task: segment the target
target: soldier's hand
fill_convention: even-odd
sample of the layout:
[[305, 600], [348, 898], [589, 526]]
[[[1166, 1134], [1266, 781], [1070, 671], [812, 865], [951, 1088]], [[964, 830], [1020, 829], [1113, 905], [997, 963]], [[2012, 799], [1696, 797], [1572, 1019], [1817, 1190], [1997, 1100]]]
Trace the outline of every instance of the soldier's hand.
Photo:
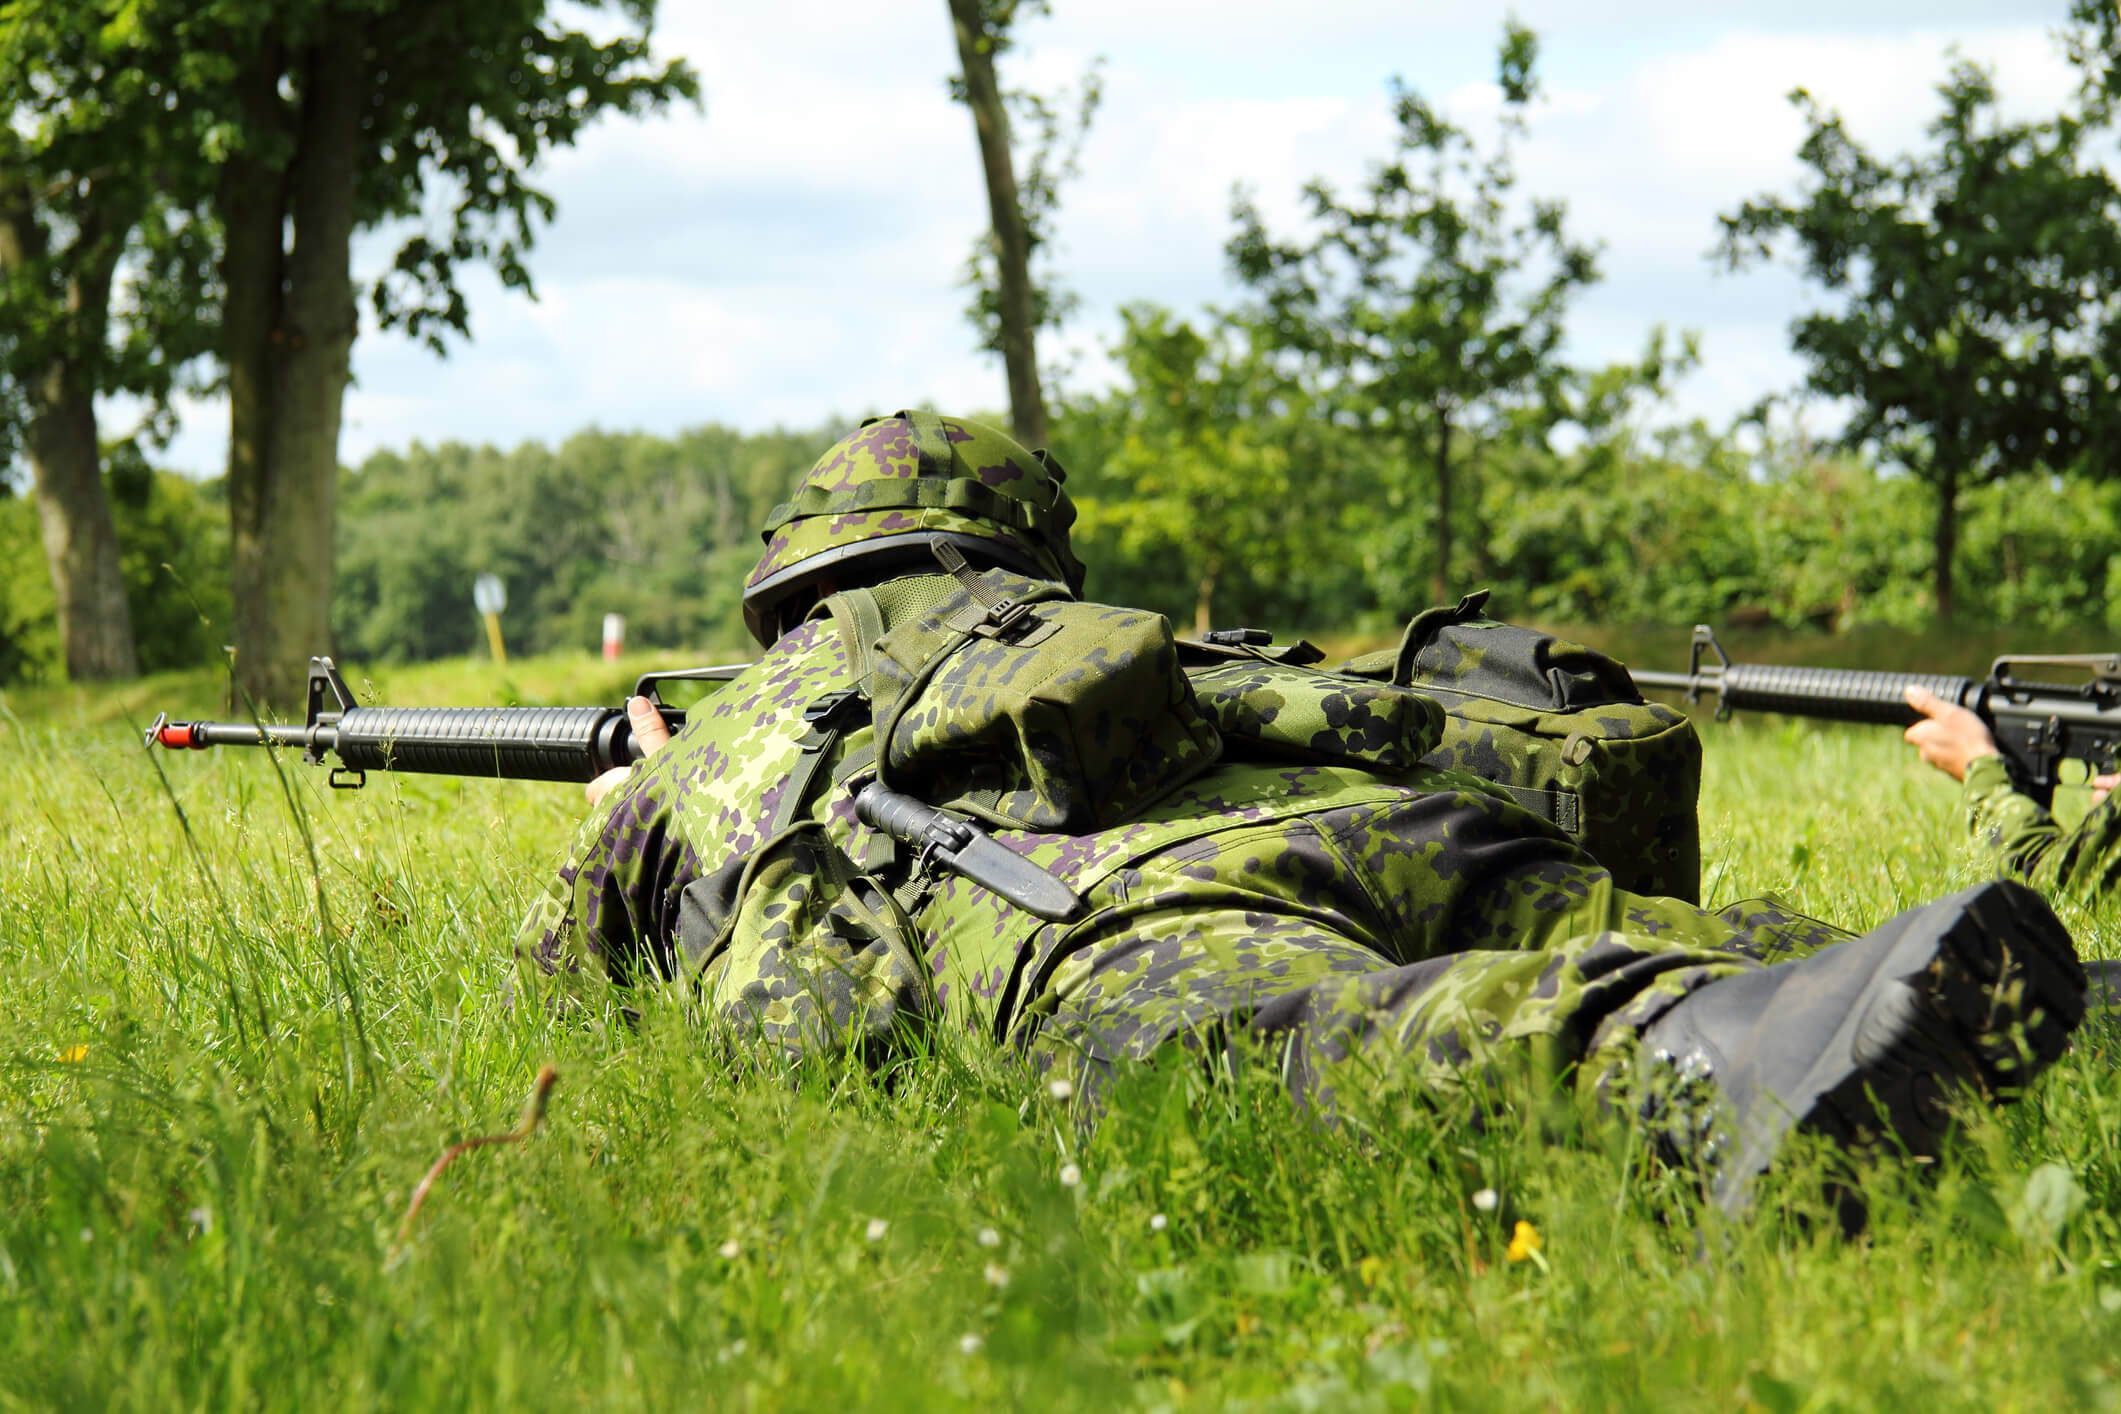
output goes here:
[[1926, 718], [1905, 729], [1904, 740], [1917, 747], [1922, 760], [1962, 782], [1971, 761], [1999, 753], [1990, 729], [1974, 711], [1946, 702], [1922, 687], [1910, 686], [1906, 691], [1906, 701]]
[[[670, 742], [670, 732], [661, 715], [647, 698], [633, 695], [626, 701], [626, 709], [635, 740], [639, 743], [644, 756], [652, 754]], [[587, 784], [585, 791], [589, 804], [594, 807], [611, 790], [628, 778], [634, 768], [630, 765], [611, 769]]]
[[2121, 773], [2107, 773], [2093, 776], [2088, 783], [2092, 789], [2092, 802], [2095, 806], [2104, 801], [2107, 797], [2121, 781]]

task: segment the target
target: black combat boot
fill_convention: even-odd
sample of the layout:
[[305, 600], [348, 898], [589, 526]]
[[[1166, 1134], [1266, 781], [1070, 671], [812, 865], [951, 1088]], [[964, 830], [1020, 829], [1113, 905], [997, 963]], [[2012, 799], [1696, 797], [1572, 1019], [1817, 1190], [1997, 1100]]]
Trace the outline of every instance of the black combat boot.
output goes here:
[[[1967, 1084], [1999, 1103], [2013, 1098], [2060, 1052], [2086, 1009], [2086, 978], [2068, 934], [2039, 895], [2021, 884], [1999, 880], [1897, 915], [1860, 938], [1825, 948], [1811, 957], [1710, 983], [1670, 1009], [1646, 1030], [1642, 1050], [1648, 1118], [1677, 1161], [1698, 1167], [1717, 1206], [1732, 1214], [1744, 1210], [1753, 1180], [1773, 1163], [1786, 1138], [1802, 1129], [1850, 1149], [1877, 1140], [1915, 1155], [1934, 1155], [1949, 1120], [1947, 1097], [1956, 1084]], [[1840, 1193], [1842, 1223], [1852, 1229], [1863, 1222], [1859, 1195]]]

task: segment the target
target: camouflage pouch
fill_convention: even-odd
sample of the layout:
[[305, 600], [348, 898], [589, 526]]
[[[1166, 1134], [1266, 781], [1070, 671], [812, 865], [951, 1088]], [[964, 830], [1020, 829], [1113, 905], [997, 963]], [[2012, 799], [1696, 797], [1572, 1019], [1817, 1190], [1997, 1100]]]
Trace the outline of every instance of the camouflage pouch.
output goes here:
[[838, 849], [820, 823], [806, 820], [686, 887], [681, 897], [679, 937], [703, 940], [693, 964], [708, 1007], [743, 1039], [761, 1041], [783, 1053], [855, 1053], [873, 1062], [934, 1018], [937, 1006], [931, 967], [917, 949], [919, 934], [893, 896]]
[[1201, 709], [1215, 724], [1229, 754], [1256, 758], [1359, 766], [1391, 775], [1411, 770], [1439, 745], [1445, 720], [1442, 708], [1427, 698], [1397, 685], [1318, 671], [1299, 662], [1264, 656], [1198, 660], [1187, 667]]
[[1521, 805], [1569, 834], [1629, 891], [1699, 901], [1700, 853], [1697, 811], [1702, 749], [1689, 717], [1663, 706], [1644, 702], [1622, 663], [1579, 644], [1481, 616], [1488, 594], [1481, 590], [1452, 607], [1431, 609], [1412, 619], [1398, 649], [1350, 660], [1339, 671], [1410, 687], [1440, 703], [1444, 714], [1441, 744], [1424, 758], [1427, 765], [1464, 771], [1499, 785]]
[[936, 807], [963, 811], [1003, 827], [1081, 834], [1122, 823], [1214, 764], [1222, 745], [1180, 668], [1170, 624], [1158, 614], [1074, 601], [1062, 586], [993, 570], [977, 574], [947, 545], [937, 552], [954, 577], [923, 576], [832, 596], [826, 606], [854, 649], [875, 721], [875, 771], [882, 782]]

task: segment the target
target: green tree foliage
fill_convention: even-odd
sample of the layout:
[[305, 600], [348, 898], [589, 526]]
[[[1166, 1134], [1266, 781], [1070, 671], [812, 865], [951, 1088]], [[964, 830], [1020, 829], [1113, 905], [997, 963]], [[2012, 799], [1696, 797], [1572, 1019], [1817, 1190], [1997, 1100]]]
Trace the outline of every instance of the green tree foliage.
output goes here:
[[510, 590], [503, 623], [507, 641], [528, 651], [597, 647], [605, 612], [625, 614], [630, 645], [693, 653], [729, 650], [748, 641], [739, 611], [742, 584], [761, 549], [758, 528], [837, 433], [834, 429], [744, 435], [709, 425], [670, 438], [586, 431], [552, 450], [529, 442], [511, 451], [451, 444], [376, 455], [342, 479], [339, 589], [334, 601], [334, 630], [349, 661], [411, 661], [486, 651], [470, 598], [472, 579], [482, 571], [499, 575]]
[[[1397, 146], [1351, 203], [1318, 181], [1305, 190], [1315, 237], [1277, 241], [1247, 197], [1235, 202], [1239, 230], [1228, 246], [1233, 268], [1260, 299], [1254, 323], [1304, 364], [1319, 400], [1367, 433], [1376, 452], [1405, 468], [1427, 464], [1432, 498], [1428, 537], [1431, 598], [1441, 600], [1454, 580], [1460, 480], [1490, 442], [1526, 431], [1525, 412], [1556, 402], [1567, 371], [1558, 354], [1568, 298], [1597, 277], [1594, 252], [1566, 235], [1562, 205], [1537, 200], [1517, 210], [1512, 150], [1537, 91], [1535, 35], [1512, 22], [1499, 49], [1502, 125], [1495, 150], [1483, 156], [1472, 136], [1410, 87], [1394, 83]], [[1386, 510], [1409, 513], [1412, 504], [1388, 476]]]
[[2110, 412], [2121, 386], [2112, 350], [2115, 291], [2121, 291], [2121, 189], [2086, 151], [2094, 130], [2069, 113], [2039, 122], [2005, 122], [1988, 74], [1959, 62], [1939, 88], [1943, 110], [1930, 125], [1931, 150], [1882, 163], [1801, 89], [1792, 95], [1808, 128], [1798, 155], [1809, 170], [1799, 198], [1760, 197], [1723, 218], [1722, 256], [1735, 268], [1769, 256], [1788, 237], [1810, 278], [1843, 297], [1837, 309], [1805, 315], [1792, 326], [1795, 348], [1808, 362], [1807, 387], [1849, 402], [1846, 444], [1871, 449], [1929, 484], [1934, 496], [1931, 542], [1936, 612], [1952, 616], [1963, 490], [2034, 468], [2103, 467], [2121, 440], [2121, 425]]
[[1099, 409], [1112, 435], [1094, 487], [1084, 484], [1079, 534], [1088, 546], [1109, 543], [1134, 566], [1156, 564], [1192, 588], [1191, 618], [1197, 633], [1212, 627], [1219, 587], [1235, 587], [1223, 604], [1244, 603], [1253, 584], [1285, 578], [1306, 550], [1306, 517], [1292, 516], [1291, 439], [1294, 404], [1271, 363], [1252, 354], [1242, 328], [1225, 319], [1204, 335], [1155, 306], [1135, 306], [1123, 311], [1123, 332], [1115, 351], [1131, 382]]
[[[596, 651], [603, 613], [625, 613], [631, 647], [667, 650], [674, 664], [747, 652], [738, 596], [761, 547], [756, 528], [843, 427], [746, 435], [710, 425], [670, 437], [586, 431], [555, 447], [420, 446], [378, 454], [341, 478], [334, 635], [348, 664], [418, 661], [487, 651], [469, 596], [473, 576], [491, 570], [509, 585], [506, 640], [523, 651]], [[1563, 453], [1530, 441], [1500, 446], [1481, 485], [1492, 536], [1488, 571], [1453, 588], [1493, 587], [1499, 613], [1561, 625], [1732, 623], [1929, 626], [1926, 486], [1847, 454], [1822, 458], [1796, 437], [1714, 434], [1698, 427], [1644, 434], [1623, 419]], [[1271, 363], [1251, 354], [1241, 321], [1191, 323], [1144, 307], [1133, 312], [1124, 387], [1062, 408], [1055, 435], [1082, 513], [1080, 543], [1093, 597], [1195, 616], [1209, 546], [1222, 547], [1211, 608], [1218, 625], [1387, 634], [1408, 613], [1379, 547], [1393, 542], [1375, 512], [1332, 492], [1367, 464], [1357, 437], [1281, 383]], [[1985, 572], [1968, 580], [1961, 615], [2020, 629], [2070, 630], [2106, 617], [2121, 631], [2121, 481], [2086, 485], [2032, 472], [1967, 493], [1962, 553]], [[219, 488], [152, 471], [133, 449], [107, 449], [106, 493], [116, 518], [146, 671], [220, 663], [228, 636], [226, 507]], [[32, 503], [0, 494], [0, 686], [57, 679], [64, 671]], [[1608, 389], [1646, 376], [1629, 364], [1585, 381]], [[1240, 468], [1246, 495], [1218, 485], [1226, 466]]]
[[103, 491], [96, 406], [97, 395], [125, 391], [147, 401], [149, 436], [159, 432], [180, 373], [207, 347], [212, 320], [212, 244], [194, 209], [199, 190], [187, 184], [184, 136], [169, 114], [181, 101], [180, 75], [165, 55], [137, 64], [103, 6], [78, 0], [49, 1], [0, 9], [0, 102], [10, 119], [0, 130], [0, 463], [26, 453], [41, 525], [58, 640], [70, 676], [83, 679], [130, 676], [138, 664], [117, 529]]

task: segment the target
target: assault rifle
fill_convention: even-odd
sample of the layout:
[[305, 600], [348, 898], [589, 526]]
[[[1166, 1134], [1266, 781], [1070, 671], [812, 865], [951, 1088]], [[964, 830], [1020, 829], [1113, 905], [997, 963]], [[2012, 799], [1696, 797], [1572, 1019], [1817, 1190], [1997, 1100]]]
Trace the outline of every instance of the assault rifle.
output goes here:
[[[145, 746], [199, 750], [222, 745], [300, 747], [306, 764], [329, 766], [333, 788], [360, 789], [371, 770], [587, 783], [613, 767], [630, 765], [644, 756], [624, 709], [604, 707], [472, 708], [396, 708], [360, 706], [330, 657], [315, 657], [309, 664], [306, 720], [302, 725], [170, 721], [164, 712], [145, 731]], [[1076, 916], [1081, 902], [1062, 881], [988, 836], [979, 826], [871, 781], [857, 795], [856, 812], [863, 823], [919, 850], [919, 859], [963, 875], [1045, 919], [1062, 920]], [[727, 682], [748, 665], [734, 664], [646, 674], [637, 679], [632, 695], [649, 698], [673, 733], [683, 727], [686, 713], [661, 702], [660, 685], [680, 681]]]
[[[589, 782], [612, 767], [632, 764], [643, 757], [624, 709], [607, 707], [399, 708], [360, 706], [330, 657], [310, 659], [306, 721], [301, 725], [169, 721], [162, 713], [146, 731], [146, 745], [196, 750], [223, 745], [300, 747], [307, 765], [331, 765], [330, 784], [339, 789], [361, 789], [369, 770], [386, 770], [527, 780]], [[720, 682], [734, 678], [746, 665], [734, 664], [642, 675], [632, 694], [649, 698], [674, 733], [684, 725], [685, 712], [662, 704], [658, 685], [680, 680]]]
[[[1904, 699], [1907, 687], [1923, 687], [1944, 701], [1976, 712], [1988, 726], [2014, 780], [2026, 794], [2049, 805], [2062, 761], [2081, 761], [2094, 771], [2113, 771], [2121, 757], [2121, 655], [2107, 654], [1998, 657], [1985, 680], [1943, 675], [1733, 663], [1706, 624], [1695, 627], [1687, 673], [1633, 672], [1637, 686], [1681, 691], [1691, 705], [1705, 692], [1717, 694], [1719, 721], [1735, 709], [1905, 727], [1922, 718]], [[2023, 674], [2056, 670], [2087, 675], [2085, 682], [2059, 683], [2030, 680]]]

